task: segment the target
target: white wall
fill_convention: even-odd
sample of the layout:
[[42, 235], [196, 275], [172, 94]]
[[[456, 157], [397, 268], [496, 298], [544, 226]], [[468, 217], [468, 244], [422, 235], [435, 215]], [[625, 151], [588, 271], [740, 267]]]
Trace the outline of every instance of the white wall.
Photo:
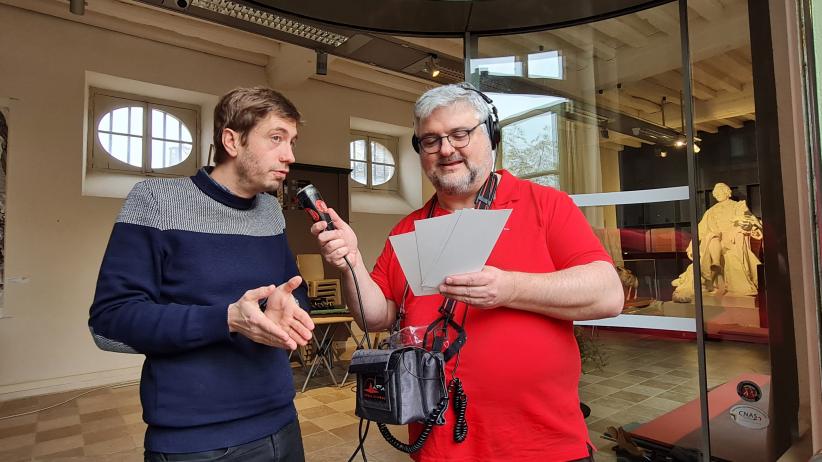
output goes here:
[[[26, 283], [7, 283], [4, 313], [11, 317], [0, 319], [0, 400], [138, 377], [142, 357], [101, 352], [93, 345], [86, 326], [88, 311], [104, 247], [123, 200], [81, 196], [85, 71], [91, 71], [219, 96], [235, 86], [266, 85], [265, 67], [235, 61], [6, 6], [0, 7], [0, 99], [10, 101], [6, 262], [7, 281], [25, 277]], [[350, 116], [360, 117], [409, 127], [411, 108], [410, 103], [310, 80], [285, 92], [306, 116], [296, 155], [300, 163], [348, 167], [347, 148]], [[356, 228], [362, 225], [385, 230], [361, 235], [364, 250], [373, 265], [374, 249], [381, 248], [388, 230], [398, 216], [357, 214], [354, 218]]]

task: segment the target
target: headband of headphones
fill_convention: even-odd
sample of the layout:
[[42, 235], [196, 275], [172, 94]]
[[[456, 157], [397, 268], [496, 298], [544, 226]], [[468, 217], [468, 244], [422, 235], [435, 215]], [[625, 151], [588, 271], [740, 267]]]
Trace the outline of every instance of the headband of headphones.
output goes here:
[[[490, 108], [490, 113], [483, 123], [487, 126], [490, 141], [491, 149], [495, 151], [501, 139], [501, 130], [498, 116], [497, 109], [493, 103], [493, 100], [484, 93], [474, 88], [468, 84], [459, 84], [458, 86], [463, 89], [475, 92], [487, 103]], [[420, 142], [415, 133], [412, 137], [412, 146], [417, 153], [421, 153]]]

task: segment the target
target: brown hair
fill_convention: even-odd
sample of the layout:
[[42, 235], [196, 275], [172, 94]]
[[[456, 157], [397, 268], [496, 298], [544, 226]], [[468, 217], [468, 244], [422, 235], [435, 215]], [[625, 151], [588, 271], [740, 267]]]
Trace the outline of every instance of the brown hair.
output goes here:
[[213, 139], [215, 150], [214, 163], [218, 165], [227, 160], [229, 156], [222, 142], [223, 129], [228, 128], [241, 134], [241, 143], [245, 145], [248, 134], [259, 121], [272, 113], [281, 118], [297, 123], [301, 123], [301, 115], [293, 103], [280, 93], [267, 87], [258, 86], [249, 88], [237, 88], [229, 92], [221, 98], [214, 110], [214, 128]]

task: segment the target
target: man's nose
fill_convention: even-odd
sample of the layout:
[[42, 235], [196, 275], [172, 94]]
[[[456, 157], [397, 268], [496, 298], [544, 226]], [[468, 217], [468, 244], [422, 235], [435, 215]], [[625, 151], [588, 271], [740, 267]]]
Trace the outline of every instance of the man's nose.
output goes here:
[[448, 137], [442, 137], [440, 144], [439, 154], [445, 157], [452, 155], [456, 150], [452, 145]]
[[281, 153], [280, 157], [280, 161], [284, 163], [289, 164], [294, 163], [296, 160], [293, 146], [290, 144], [288, 144]]

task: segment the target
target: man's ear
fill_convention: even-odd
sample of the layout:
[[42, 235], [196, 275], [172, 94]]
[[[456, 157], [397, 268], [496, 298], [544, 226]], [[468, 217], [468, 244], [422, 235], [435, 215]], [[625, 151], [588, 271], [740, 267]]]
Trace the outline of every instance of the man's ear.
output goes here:
[[241, 146], [242, 142], [240, 133], [237, 132], [228, 128], [224, 128], [222, 134], [222, 142], [225, 149], [228, 154], [233, 158], [237, 157], [239, 153], [239, 147]]

